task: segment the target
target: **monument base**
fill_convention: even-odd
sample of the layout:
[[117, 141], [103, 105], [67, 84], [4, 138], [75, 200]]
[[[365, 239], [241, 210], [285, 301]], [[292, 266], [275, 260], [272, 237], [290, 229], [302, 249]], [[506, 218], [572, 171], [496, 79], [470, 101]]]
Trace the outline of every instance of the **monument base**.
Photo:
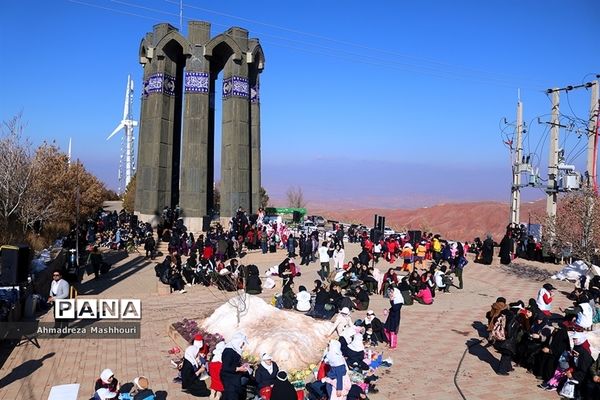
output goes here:
[[188, 231], [192, 232], [196, 234], [203, 232], [203, 222], [204, 218], [202, 217], [183, 217], [183, 222], [186, 227], [187, 227]]
[[138, 216], [139, 221], [146, 223], [150, 223], [150, 224], [155, 230], [158, 225], [159, 225], [161, 221], [161, 217], [157, 215], [151, 214], [144, 214], [140, 212], [134, 210], [134, 214]]

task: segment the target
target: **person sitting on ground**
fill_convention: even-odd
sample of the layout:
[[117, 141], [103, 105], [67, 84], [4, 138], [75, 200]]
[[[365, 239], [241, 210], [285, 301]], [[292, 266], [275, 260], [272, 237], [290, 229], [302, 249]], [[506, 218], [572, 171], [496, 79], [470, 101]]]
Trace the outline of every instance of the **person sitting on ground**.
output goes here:
[[406, 276], [401, 279], [399, 284], [397, 286], [401, 293], [404, 301], [405, 306], [406, 305], [412, 305], [413, 303], [413, 299], [411, 293], [410, 285], [408, 283], [408, 277]]
[[398, 283], [398, 278], [394, 269], [393, 268], [389, 268], [387, 272], [384, 274], [383, 279], [383, 285], [381, 291], [381, 295], [382, 293], [384, 297], [387, 297], [390, 287], [395, 287]]
[[283, 279], [282, 284], [282, 286], [285, 286], [288, 282], [289, 280], [293, 279], [293, 275], [289, 264], [289, 258], [286, 258], [279, 264], [278, 269], [278, 276]]
[[246, 279], [245, 288], [246, 293], [256, 295], [262, 293], [262, 282], [259, 276], [259, 271], [257, 265], [248, 265], [246, 271], [247, 275]]
[[133, 400], [155, 400], [156, 398], [155, 394], [149, 387], [149, 382], [147, 378], [143, 376], [139, 376], [141, 377], [137, 377], [133, 380], [134, 385], [130, 394]]
[[363, 340], [363, 333], [361, 329], [361, 332], [357, 332], [352, 338], [352, 342], [348, 344], [347, 355], [347, 363], [350, 368], [359, 370], [364, 371], [369, 369], [369, 366], [363, 361], [365, 357], [365, 351]]
[[532, 321], [530, 329], [524, 334], [522, 339], [517, 348], [517, 353], [519, 364], [523, 367], [531, 371], [533, 368], [536, 356], [539, 353], [550, 338], [552, 328], [546, 316], [543, 313], [539, 312], [531, 317]]
[[208, 389], [204, 380], [200, 378], [207, 375], [207, 367], [201, 363], [200, 350], [197, 346], [192, 345], [185, 350], [184, 361], [181, 370], [182, 390], [191, 395], [197, 397], [208, 397], [211, 393]]
[[290, 279], [285, 285], [282, 290], [281, 299], [281, 307], [285, 309], [293, 309], [295, 305], [296, 301], [296, 296], [293, 290], [294, 284], [293, 280]]
[[181, 273], [181, 269], [179, 265], [172, 259], [171, 264], [168, 271], [168, 278], [169, 284], [174, 291], [178, 291], [180, 293], [186, 293], [186, 290], [184, 288], [185, 284], [182, 277]]
[[299, 291], [296, 295], [296, 310], [302, 312], [307, 312], [310, 310], [311, 306], [310, 301], [311, 301], [311, 297], [310, 293], [306, 290], [305, 286], [300, 285], [302, 286], [299, 286]]
[[594, 310], [590, 304], [589, 300], [586, 295], [582, 295], [577, 301], [574, 308], [570, 310], [565, 310], [565, 320], [562, 324], [569, 329], [584, 330], [591, 328], [593, 323]]
[[363, 326], [368, 332], [369, 328], [372, 332], [372, 335], [371, 339], [375, 344], [380, 343], [386, 343], [386, 338], [384, 332], [383, 324], [380, 319], [376, 317], [373, 310], [368, 310], [365, 318], [362, 322], [361, 326]]
[[354, 309], [363, 311], [368, 309], [370, 301], [369, 294], [364, 285], [359, 285], [356, 289], [355, 300], [353, 301]]
[[592, 400], [600, 398], [600, 354], [591, 366], [589, 371], [590, 373], [589, 378], [586, 383], [585, 390], [585, 400]]
[[503, 297], [498, 297], [495, 302], [491, 305], [491, 310], [486, 313], [486, 317], [488, 322], [487, 329], [488, 332], [492, 332], [498, 318], [503, 310], [507, 309], [506, 299]]
[[266, 398], [268, 392], [270, 392], [277, 379], [277, 373], [279, 372], [279, 368], [277, 364], [273, 361], [271, 356], [267, 353], [263, 353], [261, 357], [261, 363], [257, 368], [255, 374], [255, 378], [259, 395]]
[[99, 378], [96, 381], [94, 390], [98, 392], [98, 389], [105, 388], [112, 392], [118, 392], [120, 387], [118, 380], [114, 376], [112, 370], [108, 369], [104, 369], [101, 373]]
[[353, 327], [353, 323], [350, 314], [350, 308], [344, 307], [339, 312], [328, 335], [329, 336], [333, 335], [334, 331], [339, 336], [341, 336], [345, 329], [350, 328], [348, 327]]
[[373, 277], [372, 269], [365, 265], [361, 265], [358, 278], [365, 284], [367, 288], [370, 295], [377, 293], [378, 281]]
[[556, 288], [551, 284], [546, 282], [538, 292], [536, 303], [539, 308], [546, 316], [551, 317], [552, 315], [551, 311], [553, 298], [553, 292]]
[[329, 298], [329, 294], [327, 290], [322, 286], [322, 282], [319, 280], [314, 280], [315, 287], [312, 291], [315, 296], [314, 308], [311, 314], [313, 316], [316, 318], [325, 318], [328, 312], [326, 311], [325, 306]]
[[449, 285], [450, 283], [449, 278], [446, 274], [447, 267], [443, 264], [440, 268], [435, 271], [434, 276], [436, 284], [440, 291], [442, 291], [445, 293], [449, 293]]
[[430, 305], [433, 303], [433, 299], [431, 291], [428, 286], [427, 283], [421, 283], [418, 291], [414, 296], [414, 300], [415, 300], [419, 303], [425, 305]]
[[99, 388], [94, 394], [94, 395], [91, 400], [106, 400], [117, 399], [118, 393], [116, 392], [110, 391], [109, 389], [105, 388]]
[[559, 364], [555, 372], [553, 377], [546, 382], [537, 386], [549, 391], [555, 390], [564, 384], [569, 379], [576, 387], [575, 391], [580, 393], [579, 389], [589, 373], [589, 371], [594, 362], [589, 350], [583, 347], [581, 337], [573, 336], [573, 349], [569, 351], [565, 351], [559, 360]]
[[289, 380], [286, 371], [279, 371], [276, 376], [276, 379], [272, 389], [270, 400], [293, 400], [297, 398], [297, 394], [295, 388]]

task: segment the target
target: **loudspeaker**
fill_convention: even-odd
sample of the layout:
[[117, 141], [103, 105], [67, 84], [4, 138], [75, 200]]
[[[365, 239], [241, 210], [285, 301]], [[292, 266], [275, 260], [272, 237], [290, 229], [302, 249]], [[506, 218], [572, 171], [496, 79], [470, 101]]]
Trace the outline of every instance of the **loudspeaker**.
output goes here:
[[293, 222], [298, 223], [301, 221], [301, 215], [299, 211], [293, 211]]
[[383, 216], [379, 216], [378, 219], [377, 225], [377, 229], [381, 231], [382, 232], [384, 232], [385, 228], [385, 217]]
[[202, 219], [202, 231], [204, 232], [208, 232], [210, 229], [211, 222], [211, 218], [208, 216], [204, 216]]
[[19, 245], [15, 246], [9, 245], [0, 247], [0, 284], [9, 285], [14, 285], [26, 282], [29, 274], [30, 256], [30, 250], [28, 246], [24, 245]]
[[130, 227], [137, 227], [139, 222], [138, 217], [138, 215], [132, 214], [130, 217]]
[[410, 230], [406, 233], [409, 235], [411, 244], [414, 246], [416, 246], [422, 239], [422, 231], [418, 230]]
[[383, 232], [380, 230], [376, 229], [372, 229], [371, 231], [370, 229], [370, 239], [372, 242], [376, 242], [380, 241], [383, 237]]

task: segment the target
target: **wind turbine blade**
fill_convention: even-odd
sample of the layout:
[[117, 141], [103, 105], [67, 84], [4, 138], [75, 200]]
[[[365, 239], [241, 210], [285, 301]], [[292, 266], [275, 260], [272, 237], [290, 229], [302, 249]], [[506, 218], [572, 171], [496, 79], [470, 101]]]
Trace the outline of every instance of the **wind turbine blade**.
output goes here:
[[125, 95], [125, 99], [123, 115], [123, 120], [127, 119], [129, 111], [129, 105], [130, 99], [129, 101], [130, 85], [130, 75], [128, 75], [128, 77]]
[[124, 125], [122, 121], [115, 129], [107, 138], [106, 140], [108, 140], [112, 137], [122, 129], [124, 128]]

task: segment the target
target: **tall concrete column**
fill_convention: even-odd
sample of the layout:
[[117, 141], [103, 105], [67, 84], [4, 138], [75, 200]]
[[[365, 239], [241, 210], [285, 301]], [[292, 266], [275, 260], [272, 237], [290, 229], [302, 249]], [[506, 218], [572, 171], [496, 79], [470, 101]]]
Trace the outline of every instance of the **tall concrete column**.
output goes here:
[[181, 137], [181, 111], [183, 96], [183, 69], [185, 60], [183, 43], [175, 28], [168, 24], [159, 24], [154, 27], [152, 42], [148, 44], [152, 49], [153, 57], [146, 65], [142, 107], [143, 111], [140, 126], [137, 176], [136, 205], [136, 210], [144, 220], [150, 220], [166, 206], [176, 207], [179, 200], [180, 147]]
[[184, 111], [182, 159], [180, 196], [180, 204], [183, 214], [185, 225], [194, 232], [202, 231], [202, 218], [206, 215], [210, 204], [209, 195], [212, 199], [214, 147], [213, 131], [209, 128], [209, 119], [211, 114], [210, 103], [211, 82], [209, 62], [203, 56], [203, 49], [202, 45], [210, 39], [210, 23], [191, 21], [188, 26], [188, 36], [190, 41], [194, 46], [191, 57], [187, 58], [184, 76], [184, 88], [185, 98]]
[[[242, 207], [249, 212], [251, 191], [250, 184], [250, 146], [248, 65], [243, 61], [234, 61], [231, 56], [224, 66], [223, 87], [222, 135], [221, 170], [221, 201], [220, 214], [221, 218], [229, 218], [235, 215], [238, 207]], [[242, 49], [247, 49], [247, 31], [239, 28], [231, 28], [226, 34], [232, 36]]]
[[261, 170], [261, 148], [260, 115], [260, 94], [259, 90], [260, 86], [259, 71], [254, 65], [250, 67], [250, 121], [250, 167], [251, 189], [251, 200], [249, 213], [253, 213], [257, 211], [260, 206]]

